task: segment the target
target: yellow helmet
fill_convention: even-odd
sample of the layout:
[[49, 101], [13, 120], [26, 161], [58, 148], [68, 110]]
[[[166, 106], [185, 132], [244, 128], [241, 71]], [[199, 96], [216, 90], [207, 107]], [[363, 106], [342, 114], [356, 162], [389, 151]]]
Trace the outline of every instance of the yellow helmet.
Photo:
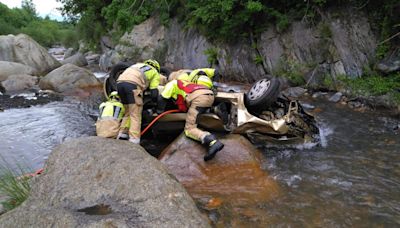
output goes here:
[[119, 100], [120, 98], [117, 91], [114, 91], [110, 93], [109, 98], [110, 99], [115, 99]]
[[157, 61], [152, 59], [149, 59], [144, 62], [144, 63], [149, 65], [153, 67], [160, 73], [160, 65]]

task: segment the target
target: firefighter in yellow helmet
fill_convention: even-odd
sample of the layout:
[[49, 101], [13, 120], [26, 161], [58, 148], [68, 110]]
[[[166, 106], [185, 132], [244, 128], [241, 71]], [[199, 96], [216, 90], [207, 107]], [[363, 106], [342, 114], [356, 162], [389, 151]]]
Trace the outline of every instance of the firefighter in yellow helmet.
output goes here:
[[[143, 104], [143, 92], [149, 88], [151, 92], [151, 97], [153, 101], [157, 102], [158, 92], [158, 86], [160, 82], [160, 64], [155, 60], [150, 59], [140, 63], [136, 63], [125, 70], [119, 77], [117, 81], [117, 89], [125, 108], [127, 110], [123, 118], [118, 136], [119, 139], [129, 138], [129, 141], [136, 144], [140, 144], [141, 119]], [[129, 119], [130, 124], [127, 123]]]
[[220, 76], [218, 70], [213, 68], [200, 68], [191, 71], [185, 70], [187, 71], [182, 71], [182, 73], [177, 76], [178, 81], [179, 80], [183, 80], [191, 82], [196, 84], [203, 85], [211, 89], [215, 86], [214, 85], [213, 81], [218, 81]]
[[214, 95], [212, 91], [205, 86], [196, 84], [181, 80], [172, 80], [166, 84], [164, 89], [159, 99], [157, 110], [157, 113], [162, 113], [164, 110], [168, 99], [173, 98], [181, 111], [187, 112], [186, 121], [184, 132], [186, 136], [200, 142], [208, 148], [206, 155], [204, 156], [204, 160], [207, 161], [213, 158], [217, 152], [223, 149], [224, 145], [216, 139], [215, 135], [208, 132], [200, 130], [197, 126], [197, 119], [199, 114], [204, 113], [207, 109], [211, 107], [214, 101]]
[[125, 109], [123, 105], [120, 101], [120, 99], [116, 91], [113, 91], [110, 95], [108, 101], [101, 103], [99, 107], [100, 113], [98, 120], [96, 122], [96, 131], [97, 135], [101, 137], [112, 138], [116, 138], [118, 134], [120, 126], [121, 121], [124, 115]]

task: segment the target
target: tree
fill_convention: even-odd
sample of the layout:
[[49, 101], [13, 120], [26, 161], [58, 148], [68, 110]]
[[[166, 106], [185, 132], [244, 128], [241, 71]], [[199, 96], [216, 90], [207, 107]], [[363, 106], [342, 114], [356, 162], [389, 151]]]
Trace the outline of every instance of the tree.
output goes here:
[[33, 0], [22, 0], [21, 6], [23, 10], [24, 10], [33, 18], [37, 18], [37, 16], [36, 7], [32, 1]]

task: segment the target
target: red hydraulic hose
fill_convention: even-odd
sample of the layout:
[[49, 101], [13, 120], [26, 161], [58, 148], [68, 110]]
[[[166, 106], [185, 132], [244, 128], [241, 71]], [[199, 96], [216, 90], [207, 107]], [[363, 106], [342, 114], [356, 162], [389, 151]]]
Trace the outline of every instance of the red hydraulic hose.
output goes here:
[[180, 110], [176, 109], [174, 110], [169, 110], [164, 112], [159, 115], [153, 120], [152, 121], [141, 133], [141, 136], [145, 134], [147, 130], [151, 128], [151, 127], [156, 121], [162, 117], [167, 114], [178, 112], [180, 112]]

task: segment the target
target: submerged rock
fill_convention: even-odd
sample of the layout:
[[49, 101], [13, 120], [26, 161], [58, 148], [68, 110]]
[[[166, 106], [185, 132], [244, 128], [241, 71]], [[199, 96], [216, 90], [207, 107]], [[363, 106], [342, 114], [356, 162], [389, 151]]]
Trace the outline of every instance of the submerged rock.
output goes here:
[[278, 192], [278, 187], [276, 182], [271, 178], [267, 174], [260, 166], [260, 153], [247, 139], [242, 136], [233, 134], [226, 136], [220, 139], [225, 145], [224, 149], [218, 153], [214, 159], [208, 162], [203, 162], [203, 157], [205, 153], [205, 149], [201, 144], [187, 138], [182, 134], [168, 147], [163, 151], [160, 157], [161, 162], [166, 165], [169, 170], [187, 189], [192, 196], [198, 199], [202, 198], [217, 197], [232, 204], [242, 204], [255, 203], [261, 201], [267, 201], [275, 196]]
[[68, 141], [56, 148], [50, 156], [45, 168], [45, 172], [38, 177], [33, 184], [31, 194], [23, 205], [3, 215], [0, 219], [0, 224], [5, 227], [160, 227], [209, 227], [208, 223], [198, 210], [193, 201], [182, 186], [175, 180], [169, 176], [162, 164], [146, 153], [144, 149], [128, 142], [96, 137], [89, 137]]

